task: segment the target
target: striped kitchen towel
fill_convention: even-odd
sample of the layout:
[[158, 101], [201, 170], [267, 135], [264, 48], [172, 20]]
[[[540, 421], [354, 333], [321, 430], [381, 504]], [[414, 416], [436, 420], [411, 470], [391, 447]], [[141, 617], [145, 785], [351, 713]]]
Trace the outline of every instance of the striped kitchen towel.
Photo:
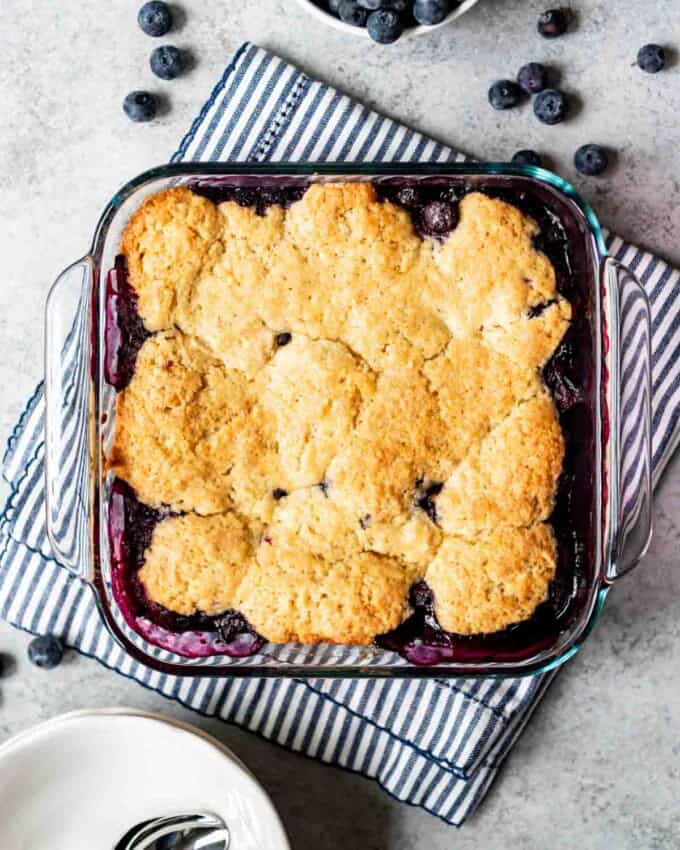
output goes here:
[[[64, 569], [53, 557], [44, 533], [43, 442], [44, 395], [38, 386], [9, 439], [2, 471], [12, 490], [0, 524], [0, 616], [16, 626], [32, 632], [57, 632], [72, 646], [113, 669], [197, 711], [241, 725], [281, 745], [372, 778], [397, 799], [417, 805], [453, 824], [460, 825], [474, 810], [492, 783], [498, 768], [554, 675], [502, 680], [346, 680], [177, 678], [156, 673], [129, 658], [111, 639], [102, 624], [88, 586]], [[238, 52], [175, 153], [173, 161], [237, 161], [258, 163], [278, 160], [413, 161], [446, 162], [463, 160], [461, 155], [366, 108], [254, 45], [245, 44]], [[678, 273], [659, 259], [613, 237], [610, 241], [610, 252], [633, 268], [651, 296], [653, 315], [653, 443], [655, 479], [659, 475], [678, 440], [680, 407], [680, 292]]]

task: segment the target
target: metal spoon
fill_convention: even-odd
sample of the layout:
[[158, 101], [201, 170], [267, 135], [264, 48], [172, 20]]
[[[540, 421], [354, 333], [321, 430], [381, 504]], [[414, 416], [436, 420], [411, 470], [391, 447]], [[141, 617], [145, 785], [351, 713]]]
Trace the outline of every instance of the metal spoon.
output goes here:
[[209, 813], [193, 813], [155, 818], [139, 823], [126, 832], [115, 846], [113, 850], [228, 850], [230, 840], [229, 831], [224, 822], [219, 816]]

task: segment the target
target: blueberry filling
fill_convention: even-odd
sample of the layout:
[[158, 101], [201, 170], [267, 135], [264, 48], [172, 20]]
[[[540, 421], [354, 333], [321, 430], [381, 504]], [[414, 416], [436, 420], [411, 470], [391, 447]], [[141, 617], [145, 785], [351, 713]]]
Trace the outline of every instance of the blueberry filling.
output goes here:
[[280, 488], [275, 488], [272, 492], [272, 496], [274, 500], [278, 501], [284, 498], [288, 495], [288, 491], [284, 489]]
[[124, 480], [116, 479], [112, 482], [108, 529], [112, 553], [113, 583], [116, 599], [127, 619], [136, 624], [141, 617], [171, 634], [180, 634], [191, 632], [218, 634], [227, 646], [215, 650], [234, 656], [252, 655], [265, 643], [239, 612], [227, 611], [213, 616], [201, 611], [188, 615], [183, 615], [170, 610], [149, 598], [139, 575], [156, 526], [159, 522], [176, 515], [166, 508], [153, 508], [139, 501], [133, 489]]
[[543, 373], [544, 380], [551, 392], [560, 412], [567, 411], [584, 400], [583, 390], [579, 385], [579, 366], [577, 359], [575, 341], [570, 333], [568, 333], [544, 368]]
[[253, 207], [258, 215], [264, 215], [270, 206], [280, 206], [286, 208], [303, 197], [307, 187], [306, 185], [275, 185], [267, 186], [235, 185], [231, 183], [225, 183], [217, 179], [211, 180], [206, 179], [198, 181], [190, 186], [195, 193], [207, 198], [217, 204], [229, 201], [235, 202], [244, 207]]
[[114, 269], [110, 271], [107, 277], [106, 288], [105, 356], [104, 367], [106, 381], [118, 391], [123, 390], [129, 383], [133, 375], [138, 352], [150, 333], [145, 327], [137, 308], [137, 296], [129, 281], [126, 260], [120, 255], [116, 257]]
[[[376, 646], [398, 652], [417, 665], [447, 661], [519, 660], [555, 644], [558, 635], [574, 621], [587, 602], [594, 555], [592, 468], [594, 433], [592, 413], [594, 390], [591, 318], [593, 311], [588, 259], [584, 251], [569, 247], [584, 244], [578, 224], [556, 203], [548, 191], [533, 186], [531, 192], [509, 191], [486, 176], [481, 187], [451, 178], [413, 182], [402, 178], [381, 179], [375, 185], [379, 198], [398, 204], [411, 215], [417, 233], [432, 236], [446, 235], [427, 227], [457, 226], [459, 201], [468, 191], [480, 191], [514, 204], [538, 223], [540, 232], [535, 241], [536, 248], [546, 253], [556, 271], [557, 290], [571, 301], [574, 315], [569, 331], [542, 373], [555, 400], [568, 445], [551, 522], [558, 544], [558, 567], [547, 599], [529, 620], [495, 634], [464, 636], [444, 632], [436, 621], [433, 596], [425, 581], [414, 584], [410, 595], [411, 615], [396, 629], [375, 639]], [[247, 655], [258, 651], [264, 642], [237, 610], [211, 615], [200, 612], [184, 617], [150, 601], [138, 576], [156, 524], [171, 515], [169, 509], [154, 509], [139, 502], [129, 485], [116, 479], [112, 489], [124, 506], [122, 523], [109, 519], [113, 571], [119, 578], [116, 597], [124, 613], [147, 620], [170, 633], [213, 633], [228, 646], [218, 645], [209, 654]], [[124, 259], [119, 257], [107, 281], [105, 378], [117, 391], [126, 387], [132, 377], [138, 350], [149, 335], [138, 313], [136, 295], [129, 282]], [[299, 185], [235, 186], [212, 179], [191, 188], [214, 201], [233, 200], [262, 214], [271, 203], [287, 206], [300, 198], [306, 189]], [[414, 503], [435, 523], [437, 518], [435, 501], [443, 485], [416, 481]], [[547, 301], [533, 306], [527, 313], [535, 319], [553, 302]], [[277, 347], [290, 343], [290, 334], [283, 332], [275, 336]], [[317, 485], [328, 499], [330, 486], [324, 480]], [[368, 514], [359, 519], [360, 528], [367, 528], [371, 519]], [[281, 487], [271, 492], [275, 499], [286, 497]]]

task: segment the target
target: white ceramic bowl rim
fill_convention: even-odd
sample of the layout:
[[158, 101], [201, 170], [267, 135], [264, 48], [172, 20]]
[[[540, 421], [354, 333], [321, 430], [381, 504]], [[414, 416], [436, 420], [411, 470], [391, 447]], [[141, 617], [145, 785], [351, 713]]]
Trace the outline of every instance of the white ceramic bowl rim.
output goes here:
[[[297, 0], [298, 4], [318, 20], [322, 21], [336, 29], [348, 34], [365, 38], [369, 38], [367, 30], [362, 27], [356, 27], [346, 23], [323, 9], [312, 0]], [[471, 9], [479, 0], [463, 0], [441, 23], [429, 26], [420, 25], [406, 29], [399, 40], [428, 34], [449, 24]]]

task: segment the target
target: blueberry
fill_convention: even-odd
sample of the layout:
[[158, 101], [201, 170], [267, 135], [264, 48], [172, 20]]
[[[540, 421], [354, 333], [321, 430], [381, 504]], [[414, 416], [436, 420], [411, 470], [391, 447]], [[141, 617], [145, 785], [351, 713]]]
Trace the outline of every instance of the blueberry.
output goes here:
[[426, 513], [432, 522], [437, 522], [437, 516], [436, 505], [434, 501], [435, 497], [440, 494], [443, 488], [443, 482], [434, 482], [425, 489], [424, 493], [421, 492], [416, 501], [417, 506]]
[[413, 15], [418, 23], [422, 25], [434, 25], [439, 23], [445, 19], [452, 10], [452, 5], [451, 0], [415, 0], [413, 7]]
[[545, 124], [552, 125], [562, 122], [566, 118], [568, 111], [568, 102], [564, 93], [554, 89], [546, 89], [538, 94], [534, 101], [534, 112], [537, 118]]
[[529, 95], [537, 94], [545, 89], [547, 84], [547, 72], [545, 66], [539, 63], [531, 62], [522, 66], [519, 71], [517, 77], [517, 81], [521, 89]]
[[602, 146], [595, 144], [587, 144], [578, 148], [574, 156], [574, 163], [577, 170], [582, 174], [588, 176], [597, 176], [603, 173], [607, 169], [608, 163], [608, 157], [607, 152]]
[[132, 121], [139, 122], [146, 122], [150, 121], [155, 117], [157, 109], [157, 105], [155, 97], [150, 93], [142, 91], [133, 91], [125, 97], [123, 104], [123, 108], [126, 114]]
[[372, 11], [381, 9], [388, 8], [390, 4], [389, 4], [388, 0], [357, 0], [358, 5], [367, 10]]
[[432, 592], [426, 582], [421, 580], [412, 585], [409, 591], [409, 602], [413, 608], [432, 609], [434, 602]]
[[407, 185], [400, 188], [396, 195], [396, 199], [398, 203], [406, 207], [415, 207], [421, 202], [420, 193], [416, 187]]
[[180, 75], [183, 69], [183, 62], [181, 53], [178, 48], [170, 45], [164, 45], [157, 48], [151, 53], [150, 60], [150, 66], [153, 73], [160, 78], [166, 80], [174, 79]]
[[444, 201], [431, 201], [423, 207], [422, 216], [422, 220], [426, 230], [433, 235], [442, 235], [447, 233], [454, 229], [458, 222], [458, 214], [456, 208], [450, 204]]
[[4, 653], [0, 653], [0, 677], [5, 675], [12, 669], [13, 665], [13, 659], [8, 655]]
[[359, 27], [365, 27], [369, 13], [366, 9], [361, 7], [356, 0], [341, 0], [338, 10], [339, 17], [345, 23]]
[[382, 9], [370, 13], [367, 22], [367, 28], [369, 35], [373, 41], [382, 44], [388, 44], [392, 43], [398, 39], [402, 33], [403, 29], [403, 25], [399, 13], [393, 10], [387, 9]]
[[540, 155], [531, 149], [523, 149], [515, 153], [512, 158], [512, 162], [516, 164], [540, 167], [542, 165], [542, 161]]
[[656, 44], [646, 44], [638, 50], [637, 59], [637, 63], [640, 69], [648, 73], [656, 73], [662, 70], [665, 66], [665, 53], [664, 48]]
[[215, 619], [215, 624], [221, 638], [225, 643], [229, 643], [235, 640], [239, 635], [248, 634], [255, 634], [254, 630], [242, 614], [233, 610], [228, 610]]
[[272, 496], [274, 500], [278, 501], [288, 496], [288, 491], [284, 489], [280, 488], [275, 488], [272, 492]]
[[389, 0], [383, 4], [385, 8], [389, 8], [394, 10], [400, 13], [404, 13], [412, 10], [413, 0]]
[[546, 38], [554, 38], [562, 35], [566, 32], [568, 25], [568, 15], [565, 9], [558, 8], [548, 10], [542, 13], [538, 19], [537, 28], [539, 33]]
[[458, 189], [452, 186], [448, 186], [440, 190], [438, 194], [439, 200], [445, 201], [451, 203], [457, 203], [461, 200], [461, 195]]
[[342, 0], [328, 0], [328, 8], [331, 13], [338, 15], [339, 13], [339, 8]]
[[281, 332], [276, 335], [275, 339], [277, 347], [282, 347], [290, 343], [292, 338], [291, 333], [287, 332]]
[[29, 660], [35, 665], [43, 669], [52, 669], [58, 666], [61, 662], [63, 658], [64, 650], [62, 642], [55, 635], [44, 635], [33, 639], [30, 643], [28, 649]]
[[510, 80], [499, 80], [492, 84], [488, 92], [488, 100], [492, 107], [497, 110], [503, 110], [511, 108], [517, 105], [521, 98], [521, 90], [517, 84]]
[[139, 11], [138, 16], [138, 23], [143, 32], [148, 35], [154, 37], [160, 37], [166, 34], [170, 29], [172, 25], [172, 19], [171, 12], [167, 4], [158, 0], [154, 0], [144, 4]]

